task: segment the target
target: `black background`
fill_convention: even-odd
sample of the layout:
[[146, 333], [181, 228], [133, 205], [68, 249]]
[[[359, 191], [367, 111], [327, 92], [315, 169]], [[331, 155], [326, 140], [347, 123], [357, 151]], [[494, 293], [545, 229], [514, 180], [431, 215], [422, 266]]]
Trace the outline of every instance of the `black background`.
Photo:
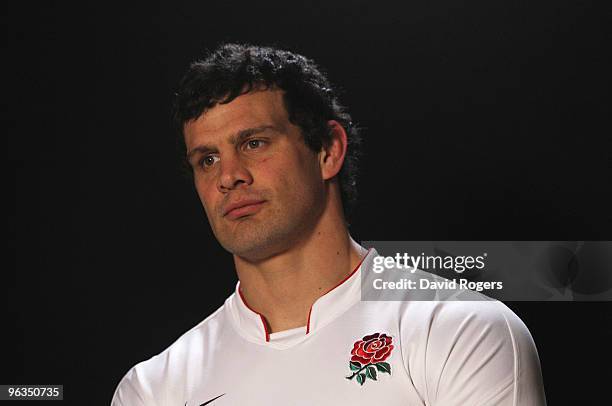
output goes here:
[[[118, 381], [131, 366], [159, 352], [222, 304], [236, 284], [231, 257], [213, 239], [193, 186], [180, 173], [169, 112], [173, 91], [188, 63], [224, 40], [283, 46], [317, 60], [340, 90], [356, 121], [366, 128], [360, 187], [361, 199], [350, 230], [355, 240], [612, 240], [610, 88], [610, 9], [590, 2], [543, 1], [401, 2], [355, 0], [326, 2], [220, 2], [113, 4], [106, 2], [23, 2], [2, 12], [2, 24], [9, 47], [3, 58], [5, 84], [3, 117], [9, 166], [15, 173], [16, 206], [9, 213], [9, 253], [16, 261], [2, 279], [3, 339], [0, 384], [64, 384], [66, 404], [108, 404]], [[539, 350], [549, 405], [600, 404], [609, 398], [609, 363], [612, 358], [612, 311], [609, 303], [508, 303], [527, 324]]]

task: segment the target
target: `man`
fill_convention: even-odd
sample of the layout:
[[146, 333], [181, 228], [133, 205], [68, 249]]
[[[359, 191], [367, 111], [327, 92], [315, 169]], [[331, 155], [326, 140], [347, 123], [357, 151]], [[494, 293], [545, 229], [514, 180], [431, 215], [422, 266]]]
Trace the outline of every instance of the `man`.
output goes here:
[[222, 46], [205, 59], [192, 65], [180, 85], [175, 112], [184, 136], [185, 155], [193, 172], [195, 185], [213, 231], [220, 244], [233, 255], [239, 280], [236, 290], [216, 312], [182, 336], [164, 352], [133, 367], [120, 382], [112, 400], [112, 406], [169, 405], [465, 405], [545, 405], [537, 351], [527, 329], [517, 316], [500, 302], [466, 301], [360, 301], [361, 274], [371, 269], [376, 250], [366, 251], [349, 236], [345, 214], [355, 193], [354, 163], [360, 136], [323, 75], [310, 59], [278, 49], [231, 44]]

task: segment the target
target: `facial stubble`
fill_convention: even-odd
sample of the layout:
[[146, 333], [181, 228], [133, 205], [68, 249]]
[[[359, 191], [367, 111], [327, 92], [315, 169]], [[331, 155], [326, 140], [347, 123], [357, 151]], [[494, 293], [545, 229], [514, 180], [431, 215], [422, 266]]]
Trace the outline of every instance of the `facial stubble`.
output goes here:
[[322, 190], [315, 188], [302, 189], [298, 196], [294, 196], [283, 203], [273, 199], [267, 200], [258, 212], [235, 220], [220, 217], [218, 226], [213, 228], [213, 232], [221, 245], [229, 252], [248, 261], [260, 261], [283, 252], [311, 235], [322, 212], [323, 200]]

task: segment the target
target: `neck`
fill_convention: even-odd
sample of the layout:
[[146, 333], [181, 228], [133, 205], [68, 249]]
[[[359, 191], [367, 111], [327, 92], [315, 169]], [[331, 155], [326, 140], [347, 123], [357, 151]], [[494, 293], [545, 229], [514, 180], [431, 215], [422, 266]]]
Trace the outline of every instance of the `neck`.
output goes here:
[[249, 307], [265, 317], [270, 332], [277, 332], [306, 325], [310, 308], [317, 299], [336, 286], [357, 267], [366, 251], [350, 237], [341, 215], [336, 222], [324, 215], [306, 239], [277, 255], [256, 263], [252, 263], [238, 256], [234, 256], [237, 273], [240, 281], [240, 290]]

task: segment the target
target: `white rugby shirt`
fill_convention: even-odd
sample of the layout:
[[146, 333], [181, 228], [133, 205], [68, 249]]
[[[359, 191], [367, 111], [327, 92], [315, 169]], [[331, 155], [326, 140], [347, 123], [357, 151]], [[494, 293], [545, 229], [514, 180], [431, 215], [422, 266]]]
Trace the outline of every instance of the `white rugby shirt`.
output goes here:
[[371, 270], [376, 251], [371, 248], [360, 265], [340, 284], [318, 299], [312, 306], [307, 326], [271, 334], [267, 331], [263, 316], [250, 309], [241, 296], [239, 282], [235, 291], [217, 311], [182, 336], [163, 352], [131, 368], [119, 383], [112, 400], [112, 406], [221, 406], [236, 405], [287, 406], [340, 405], [411, 406], [546, 405], [538, 356], [530, 333], [524, 324], [507, 306], [497, 301], [361, 301], [361, 273]]

